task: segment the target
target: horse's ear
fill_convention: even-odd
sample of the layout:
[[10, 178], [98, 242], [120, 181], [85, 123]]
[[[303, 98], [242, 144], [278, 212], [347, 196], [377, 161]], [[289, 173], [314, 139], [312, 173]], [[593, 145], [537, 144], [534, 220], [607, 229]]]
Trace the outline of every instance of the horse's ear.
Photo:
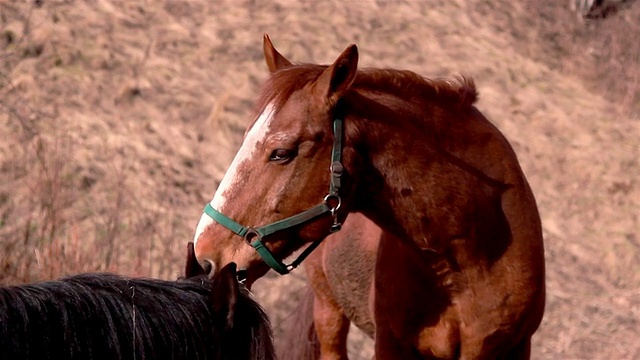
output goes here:
[[265, 32], [263, 39], [263, 50], [267, 66], [270, 72], [273, 73], [280, 69], [286, 67], [294, 65], [277, 51], [273, 45], [268, 35]]
[[240, 296], [240, 290], [236, 275], [236, 263], [229, 263], [212, 277], [211, 305], [214, 311], [214, 316], [224, 322], [227, 329], [233, 328], [236, 308], [238, 300]]
[[316, 90], [320, 96], [325, 96], [331, 104], [334, 104], [351, 86], [356, 76], [359, 56], [357, 46], [351, 43], [338, 57], [333, 64], [328, 67], [320, 76], [314, 85]]
[[195, 255], [194, 244], [193, 242], [188, 242], [187, 247], [187, 255], [185, 269], [185, 278], [189, 278], [205, 274], [206, 272], [198, 262]]

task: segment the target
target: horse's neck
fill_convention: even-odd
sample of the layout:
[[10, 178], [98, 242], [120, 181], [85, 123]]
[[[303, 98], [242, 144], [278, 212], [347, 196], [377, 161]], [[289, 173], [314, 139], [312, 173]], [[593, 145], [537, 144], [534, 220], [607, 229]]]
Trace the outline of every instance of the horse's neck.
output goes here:
[[[432, 129], [417, 122], [416, 116], [423, 116], [423, 121], [446, 121], [446, 119], [428, 119], [445, 110], [437, 108], [420, 114], [408, 112], [403, 115], [415, 116], [412, 122], [402, 118], [402, 113], [395, 118], [389, 119], [392, 114], [381, 111], [357, 114], [355, 122], [360, 122], [367, 155], [368, 168], [364, 171], [365, 177], [359, 185], [358, 209], [387, 230], [414, 241], [419, 247], [441, 250], [450, 239], [467, 238], [470, 231], [476, 231], [477, 221], [487, 221], [493, 225], [494, 218], [501, 216], [495, 200], [504, 189], [504, 178], [497, 178], [491, 164], [485, 165], [479, 156], [487, 156], [484, 147], [478, 156], [480, 147], [464, 137], [472, 136], [467, 132], [475, 132], [486, 137], [496, 137], [496, 130], [473, 108], [461, 111], [457, 116], [469, 117], [463, 121], [457, 121], [449, 128], [439, 125]], [[498, 136], [497, 143], [505, 140]]]

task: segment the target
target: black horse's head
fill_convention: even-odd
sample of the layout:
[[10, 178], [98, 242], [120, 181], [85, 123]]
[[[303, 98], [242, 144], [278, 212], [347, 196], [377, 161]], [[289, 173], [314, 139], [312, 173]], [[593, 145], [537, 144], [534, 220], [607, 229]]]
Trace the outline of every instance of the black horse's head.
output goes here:
[[194, 245], [192, 241], [187, 244], [187, 254], [184, 279], [197, 280], [210, 283], [211, 289], [209, 302], [214, 320], [214, 329], [221, 337], [221, 353], [227, 354], [234, 353], [234, 358], [243, 359], [271, 359], [275, 358], [273, 346], [271, 325], [265, 311], [253, 298], [250, 292], [238, 282], [237, 273], [237, 267], [235, 263], [229, 263], [210, 277], [206, 276], [207, 272], [198, 262], [195, 256]]

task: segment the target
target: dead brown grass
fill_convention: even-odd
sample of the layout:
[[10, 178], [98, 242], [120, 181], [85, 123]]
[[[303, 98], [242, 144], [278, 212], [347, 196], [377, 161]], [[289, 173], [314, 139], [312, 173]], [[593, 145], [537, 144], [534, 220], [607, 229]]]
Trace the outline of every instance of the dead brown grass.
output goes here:
[[[479, 106], [511, 140], [535, 192], [542, 215], [547, 249], [548, 303], [542, 326], [534, 339], [534, 359], [635, 359], [640, 357], [640, 274], [636, 268], [640, 260], [640, 123], [638, 17], [637, 4], [602, 21], [585, 22], [569, 11], [569, 3], [547, 0], [532, 2], [455, 0], [447, 2], [405, 1], [270, 1], [266, 2], [132, 1], [43, 1], [41, 6], [18, 0], [0, 2], [0, 284], [27, 282], [84, 271], [105, 270], [175, 279], [181, 268], [184, 249], [204, 205], [208, 201], [241, 140], [259, 84], [267, 76], [261, 55], [261, 33], [269, 31], [278, 48], [294, 60], [327, 63], [352, 41], [360, 46], [363, 66], [407, 68], [428, 76], [473, 75], [480, 90]], [[270, 276], [257, 284], [257, 292], [278, 327], [283, 326], [304, 279], [301, 272], [287, 277]], [[350, 348], [351, 358], [370, 358], [372, 344], [355, 331]]]

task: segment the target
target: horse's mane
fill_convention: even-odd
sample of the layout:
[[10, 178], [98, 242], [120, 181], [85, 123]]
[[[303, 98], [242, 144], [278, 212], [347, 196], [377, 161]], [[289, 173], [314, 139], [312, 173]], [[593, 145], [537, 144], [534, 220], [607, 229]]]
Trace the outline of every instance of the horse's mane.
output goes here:
[[[461, 76], [451, 79], [431, 79], [423, 77], [411, 71], [405, 70], [364, 68], [366, 69], [359, 69], [351, 89], [352, 92], [367, 91], [390, 94], [407, 100], [418, 101], [437, 101], [442, 104], [451, 105], [461, 108], [467, 108], [477, 101], [478, 93], [473, 80], [469, 77]], [[257, 106], [260, 111], [270, 103], [274, 104], [276, 111], [281, 108], [293, 92], [316, 80], [327, 67], [326, 65], [308, 64], [299, 64], [294, 66], [288, 67], [274, 73], [264, 84]]]
[[269, 358], [270, 344], [262, 344], [263, 339], [271, 339], [270, 326], [264, 310], [244, 290], [237, 302], [237, 322], [231, 330], [224, 328], [228, 318], [220, 319], [210, 305], [211, 282], [203, 277], [177, 281], [124, 277], [112, 274], [88, 273], [69, 277], [56, 281], [0, 288], [0, 353], [9, 358], [33, 359], [38, 358], [132, 358], [139, 359], [182, 358], [186, 359], [249, 358], [250, 352], [265, 352], [259, 358]]
[[478, 95], [474, 82], [470, 77], [460, 76], [450, 79], [441, 78], [439, 79], [431, 79], [423, 77], [411, 71], [406, 70], [384, 69], [365, 69], [358, 73], [353, 86], [357, 89], [362, 88], [372, 91], [387, 92], [406, 99], [410, 98], [417, 100], [434, 100], [455, 105], [461, 108], [465, 108], [470, 106], [477, 101]]

